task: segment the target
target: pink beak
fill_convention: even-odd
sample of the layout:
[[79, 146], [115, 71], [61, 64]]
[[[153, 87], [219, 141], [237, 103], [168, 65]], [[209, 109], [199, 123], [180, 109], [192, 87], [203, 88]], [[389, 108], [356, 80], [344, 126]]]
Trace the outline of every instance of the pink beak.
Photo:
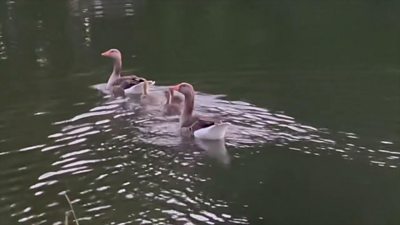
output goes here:
[[170, 90], [175, 91], [179, 91], [180, 84], [170, 87]]
[[108, 51], [101, 53], [101, 56], [109, 56], [109, 55]]

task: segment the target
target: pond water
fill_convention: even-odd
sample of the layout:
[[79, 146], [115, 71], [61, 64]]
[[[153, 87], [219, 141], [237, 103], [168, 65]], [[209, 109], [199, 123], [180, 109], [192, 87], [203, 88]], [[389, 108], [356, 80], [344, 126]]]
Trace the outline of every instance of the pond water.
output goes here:
[[[64, 224], [65, 214], [70, 208], [64, 194], [68, 195], [81, 224], [372, 224], [399, 224], [400, 196], [400, 18], [398, 1], [289, 1], [175, 1], [115, 0], [22, 1], [4, 0], [0, 4], [0, 80], [3, 85], [0, 115], [0, 203], [0, 216], [3, 224]], [[123, 54], [123, 69], [126, 74], [135, 73], [157, 81], [155, 90], [185, 81], [193, 84], [196, 90], [196, 111], [202, 114], [219, 116], [232, 124], [224, 142], [203, 141], [180, 137], [178, 130], [178, 117], [165, 117], [156, 111], [143, 108], [135, 99], [115, 100], [93, 88], [106, 81], [112, 69], [112, 62], [99, 54], [110, 48], [119, 48]]]

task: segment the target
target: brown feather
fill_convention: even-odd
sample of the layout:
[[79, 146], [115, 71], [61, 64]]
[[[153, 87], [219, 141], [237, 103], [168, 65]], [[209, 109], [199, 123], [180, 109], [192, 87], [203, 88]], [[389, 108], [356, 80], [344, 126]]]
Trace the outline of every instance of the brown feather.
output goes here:
[[127, 89], [142, 82], [143, 82], [144, 79], [140, 77], [133, 75], [129, 75], [131, 76], [124, 76], [120, 77], [113, 82], [112, 85], [113, 86], [119, 86], [124, 89]]
[[112, 96], [116, 98], [119, 97], [125, 98], [126, 97], [125, 94], [124, 89], [119, 86], [113, 86], [112, 89]]
[[191, 116], [185, 120], [182, 124], [182, 127], [187, 127], [193, 132], [200, 129], [212, 126], [213, 125], [217, 122], [211, 118], [205, 117], [201, 117], [194, 115], [196, 116]]

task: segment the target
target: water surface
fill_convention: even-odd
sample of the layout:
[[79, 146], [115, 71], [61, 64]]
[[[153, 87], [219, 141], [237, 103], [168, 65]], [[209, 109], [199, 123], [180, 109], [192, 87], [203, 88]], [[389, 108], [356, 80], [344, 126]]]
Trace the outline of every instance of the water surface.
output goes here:
[[[0, 175], [3, 181], [0, 187], [0, 216], [5, 224], [62, 224], [69, 207], [64, 197], [65, 192], [70, 197], [81, 224], [182, 224], [186, 222], [198, 224], [399, 224], [400, 106], [400, 31], [397, 1], [297, 1], [167, 1], [122, 0], [106, 1], [7, 1], [0, 2], [0, 80], [3, 85], [0, 115]], [[117, 47], [124, 53], [124, 72], [140, 74], [155, 80], [160, 88], [183, 81], [191, 82], [197, 90], [196, 109], [199, 113], [220, 116], [232, 124], [224, 143], [199, 141], [181, 137], [177, 131], [177, 117], [165, 117], [156, 111], [145, 110], [133, 100], [115, 101], [93, 89], [93, 85], [105, 82], [111, 70], [111, 61], [100, 56], [101, 51]]]

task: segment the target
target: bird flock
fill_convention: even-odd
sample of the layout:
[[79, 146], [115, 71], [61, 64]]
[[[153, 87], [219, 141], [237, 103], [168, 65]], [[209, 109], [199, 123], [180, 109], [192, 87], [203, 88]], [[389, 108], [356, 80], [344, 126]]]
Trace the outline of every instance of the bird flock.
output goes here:
[[114, 61], [113, 70], [106, 84], [106, 91], [115, 98], [126, 98], [132, 95], [140, 95], [140, 104], [144, 106], [152, 105], [153, 106], [163, 106], [164, 115], [169, 116], [176, 115], [180, 115], [180, 133], [185, 136], [192, 136], [199, 139], [216, 140], [223, 140], [230, 124], [215, 118], [197, 115], [194, 111], [195, 93], [193, 86], [189, 83], [183, 82], [169, 87], [164, 91], [162, 95], [156, 92], [151, 90], [156, 81], [148, 80], [146, 78], [133, 75], [121, 75], [122, 65], [122, 57], [121, 52], [117, 49], [109, 49], [101, 54], [102, 56], [110, 58]]

